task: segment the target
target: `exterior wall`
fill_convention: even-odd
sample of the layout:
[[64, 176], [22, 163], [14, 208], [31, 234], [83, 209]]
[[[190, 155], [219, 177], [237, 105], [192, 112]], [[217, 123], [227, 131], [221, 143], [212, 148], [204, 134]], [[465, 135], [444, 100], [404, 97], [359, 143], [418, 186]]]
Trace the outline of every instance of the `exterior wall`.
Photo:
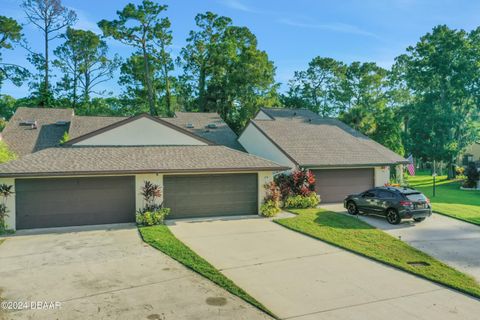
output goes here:
[[281, 151], [258, 130], [255, 126], [250, 123], [238, 139], [239, 143], [245, 148], [248, 153], [256, 155], [270, 160], [279, 164], [287, 166], [291, 168], [295, 167], [295, 164]]
[[[6, 217], [7, 230], [8, 229], [15, 229], [16, 221], [15, 212], [16, 214], [15, 207], [15, 193], [13, 193], [13, 195], [7, 198], [6, 205], [8, 211], [7, 213], [8, 217]], [[0, 178], [0, 184], [4, 184], [11, 185], [15, 186], [14, 179], [12, 178]], [[15, 192], [15, 190], [13, 187], [13, 192]]]
[[383, 186], [390, 181], [390, 169], [388, 166], [384, 166], [382, 167], [375, 167], [374, 170], [375, 170], [374, 174], [375, 180], [375, 184], [374, 182], [375, 187], [379, 187]]
[[[144, 200], [140, 193], [145, 180], [159, 185], [163, 188], [163, 174], [148, 174], [139, 174], [135, 175], [135, 187], [136, 193], [135, 197], [136, 207], [137, 210], [141, 208], [145, 205]], [[253, 171], [248, 172], [225, 172], [191, 173], [180, 173], [183, 174], [230, 174], [253, 173], [258, 173], [258, 214], [260, 214], [260, 207], [266, 194], [264, 184], [273, 180], [273, 173], [270, 171], [263, 171], [259, 172]], [[16, 214], [15, 207], [15, 193], [10, 197], [8, 198], [6, 204], [9, 211], [9, 215], [6, 220], [7, 228], [15, 230], [16, 223], [15, 218]], [[15, 178], [0, 178], [0, 184], [15, 185]], [[92, 177], [99, 177], [98, 175], [92, 176], [86, 175], [88, 176], [44, 177], [38, 177], [38, 179], [49, 178], [59, 178]], [[163, 202], [163, 198], [159, 198], [159, 203]], [[108, 177], [113, 175], [104, 175]], [[21, 177], [25, 179], [30, 177]], [[171, 174], [174, 175], [180, 175], [178, 174]], [[163, 189], [162, 193], [163, 196]]]
[[265, 112], [261, 111], [260, 110], [254, 119], [263, 120], [272, 120], [272, 118], [268, 116]]
[[162, 197], [158, 200], [158, 204], [161, 204], [163, 201], [163, 175], [161, 174], [139, 174], [135, 176], [135, 187], [136, 193], [135, 197], [136, 201], [136, 210], [138, 210], [144, 207], [145, 206], [145, 202], [141, 194], [141, 189], [145, 181], [149, 181], [160, 186], [162, 189]]
[[260, 208], [264, 201], [264, 199], [266, 195], [266, 191], [267, 191], [264, 185], [269, 182], [273, 181], [273, 173], [270, 171], [266, 171], [264, 172], [258, 172], [258, 213], [260, 216]]
[[206, 145], [206, 143], [162, 124], [147, 118], [140, 118], [136, 120], [125, 124], [121, 126], [99, 134], [78, 142], [74, 145], [115, 145], [117, 146], [124, 145]]

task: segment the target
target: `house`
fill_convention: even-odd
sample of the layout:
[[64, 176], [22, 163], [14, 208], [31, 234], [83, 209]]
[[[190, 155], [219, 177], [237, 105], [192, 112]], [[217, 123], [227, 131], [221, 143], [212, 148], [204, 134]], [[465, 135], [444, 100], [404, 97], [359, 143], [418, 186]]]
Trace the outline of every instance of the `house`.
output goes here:
[[467, 166], [470, 162], [474, 162], [478, 164], [479, 167], [480, 165], [480, 141], [477, 141], [469, 146], [462, 156], [459, 157], [459, 165]]
[[343, 201], [344, 197], [349, 194], [363, 191], [375, 186], [382, 186], [390, 181], [390, 166], [394, 166], [408, 163], [404, 158], [358, 132], [336, 119], [324, 118], [308, 110], [300, 109], [262, 108], [241, 133], [238, 140], [247, 152], [275, 162], [291, 168], [297, 167], [311, 169], [316, 177], [316, 190], [324, 203]]
[[[22, 229], [134, 222], [136, 210], [146, 205], [140, 193], [143, 182], [148, 181], [161, 186], [163, 192], [161, 200], [166, 207], [171, 208], [170, 218], [258, 214], [264, 195], [264, 183], [271, 181], [273, 172], [287, 170], [286, 166], [244, 152], [234, 133], [216, 113], [178, 113], [172, 118], [161, 118], [143, 114], [131, 117], [100, 117], [78, 116], [70, 109], [19, 108], [2, 133], [2, 138], [20, 158], [0, 166], [0, 184], [14, 185], [14, 194], [6, 200], [9, 213], [7, 224], [10, 229]], [[61, 146], [59, 141], [66, 132], [70, 139]]]

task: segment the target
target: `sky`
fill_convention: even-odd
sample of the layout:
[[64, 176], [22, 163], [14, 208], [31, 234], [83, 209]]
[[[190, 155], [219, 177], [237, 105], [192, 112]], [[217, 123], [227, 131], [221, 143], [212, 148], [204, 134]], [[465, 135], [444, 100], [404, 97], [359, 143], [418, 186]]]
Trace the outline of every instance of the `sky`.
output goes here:
[[[470, 30], [480, 26], [480, 1], [452, 0], [264, 0], [166, 0], [159, 3], [168, 5], [167, 15], [172, 23], [173, 43], [171, 54], [175, 57], [184, 45], [189, 31], [195, 28], [194, 19], [196, 14], [209, 11], [232, 18], [235, 25], [248, 27], [257, 37], [259, 49], [266, 51], [276, 67], [276, 81], [282, 84], [281, 90], [285, 90], [295, 71], [305, 69], [309, 61], [316, 56], [330, 57], [349, 63], [353, 61], [374, 62], [388, 69], [394, 62], [395, 57], [403, 53], [408, 46], [413, 45], [436, 25], [445, 24], [452, 28]], [[116, 19], [116, 11], [121, 9], [129, 2], [138, 3], [142, 1], [124, 0], [61, 0], [64, 5], [76, 11], [78, 19], [74, 27], [93, 31], [100, 34], [97, 22], [103, 19]], [[30, 46], [37, 51], [42, 51], [42, 36], [38, 29], [28, 23], [20, 6], [21, 0], [0, 0], [0, 14], [14, 18], [24, 25], [24, 34]], [[24, 49], [18, 47], [13, 50], [2, 50], [3, 61], [31, 68]], [[6, 81], [0, 93], [20, 97], [29, 95], [28, 85], [17, 87]], [[117, 53], [125, 58], [131, 54], [132, 50], [112, 39], [108, 39], [111, 54]], [[121, 91], [116, 78], [104, 84], [100, 89], [118, 95]], [[61, 42], [57, 40], [51, 44], [51, 48], [58, 46]]]

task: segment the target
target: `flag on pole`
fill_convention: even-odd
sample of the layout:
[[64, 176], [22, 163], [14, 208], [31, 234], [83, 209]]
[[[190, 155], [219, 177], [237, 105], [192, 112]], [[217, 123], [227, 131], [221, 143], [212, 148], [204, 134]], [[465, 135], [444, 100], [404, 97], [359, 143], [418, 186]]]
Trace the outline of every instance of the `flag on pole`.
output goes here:
[[413, 157], [411, 153], [407, 159], [409, 162], [409, 164], [407, 166], [408, 171], [410, 175], [410, 176], [414, 176], [415, 174], [415, 170], [413, 158]]

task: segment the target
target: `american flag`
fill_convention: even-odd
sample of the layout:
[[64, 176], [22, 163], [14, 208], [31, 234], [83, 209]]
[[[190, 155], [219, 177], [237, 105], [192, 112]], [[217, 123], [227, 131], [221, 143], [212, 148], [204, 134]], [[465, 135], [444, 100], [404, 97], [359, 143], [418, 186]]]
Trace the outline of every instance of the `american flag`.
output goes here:
[[410, 176], [414, 176], [415, 174], [415, 170], [413, 158], [413, 157], [411, 153], [407, 159], [409, 162], [409, 164], [407, 166], [408, 171], [410, 175]]

